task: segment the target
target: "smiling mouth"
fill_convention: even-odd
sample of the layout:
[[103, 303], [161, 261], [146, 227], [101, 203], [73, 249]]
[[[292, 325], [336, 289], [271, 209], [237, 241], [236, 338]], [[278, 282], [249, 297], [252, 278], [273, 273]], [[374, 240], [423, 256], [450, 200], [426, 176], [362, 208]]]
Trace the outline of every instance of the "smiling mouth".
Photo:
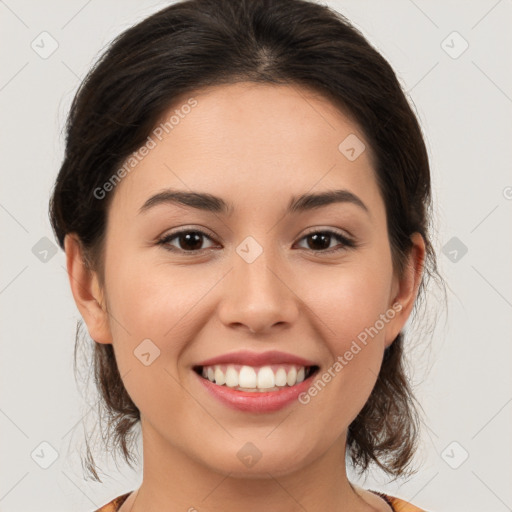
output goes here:
[[319, 366], [304, 366], [288, 364], [280, 364], [260, 366], [259, 367], [233, 364], [220, 364], [208, 366], [195, 366], [193, 369], [199, 376], [221, 387], [227, 387], [237, 391], [250, 392], [277, 392], [286, 388], [294, 387], [310, 377], [319, 370]]

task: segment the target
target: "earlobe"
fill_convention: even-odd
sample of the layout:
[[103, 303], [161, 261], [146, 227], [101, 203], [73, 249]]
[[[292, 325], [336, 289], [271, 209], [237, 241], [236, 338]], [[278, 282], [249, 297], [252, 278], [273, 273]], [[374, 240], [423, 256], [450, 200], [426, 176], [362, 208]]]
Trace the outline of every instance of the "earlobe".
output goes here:
[[66, 255], [66, 261], [67, 269], [71, 290], [76, 304], [84, 321], [88, 327], [89, 334], [95, 342], [107, 344], [112, 343], [112, 339], [108, 319], [108, 313], [106, 307], [102, 290], [99, 283], [97, 273], [88, 267], [85, 261], [81, 244], [75, 233], [66, 235], [64, 243]]
[[398, 289], [391, 301], [390, 306], [396, 313], [387, 330], [385, 343], [385, 347], [390, 346], [403, 328], [409, 317], [414, 305], [423, 274], [425, 257], [425, 243], [421, 234], [417, 232], [410, 236], [413, 244], [410, 250], [406, 268], [402, 279], [398, 281]]

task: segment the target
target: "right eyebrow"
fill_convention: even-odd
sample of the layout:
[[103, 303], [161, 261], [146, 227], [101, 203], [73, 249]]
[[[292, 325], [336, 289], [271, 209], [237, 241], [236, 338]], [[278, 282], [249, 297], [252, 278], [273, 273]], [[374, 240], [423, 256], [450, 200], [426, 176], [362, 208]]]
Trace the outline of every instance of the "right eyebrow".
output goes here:
[[228, 203], [221, 198], [215, 196], [208, 193], [190, 192], [171, 189], [166, 189], [148, 198], [139, 210], [140, 214], [160, 204], [177, 204], [215, 213], [219, 213], [227, 215], [231, 215], [234, 210], [234, 206], [230, 203]]

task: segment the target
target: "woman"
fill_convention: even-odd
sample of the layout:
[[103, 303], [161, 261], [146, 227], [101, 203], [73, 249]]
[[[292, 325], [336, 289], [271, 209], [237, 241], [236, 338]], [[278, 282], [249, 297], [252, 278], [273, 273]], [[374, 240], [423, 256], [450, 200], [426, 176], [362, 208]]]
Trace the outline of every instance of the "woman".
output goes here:
[[[129, 462], [133, 459], [128, 440], [140, 423], [144, 457], [142, 486], [111, 501], [101, 511], [137, 512], [162, 510], [403, 511], [421, 510], [402, 499], [357, 486], [348, 480], [345, 460], [364, 473], [372, 462], [395, 478], [410, 473], [419, 421], [403, 366], [404, 327], [430, 274], [438, 275], [428, 230], [431, 201], [429, 162], [419, 125], [388, 63], [345, 18], [329, 8], [303, 0], [187, 0], [165, 8], [120, 35], [85, 79], [73, 102], [68, 120], [65, 157], [51, 198], [51, 220], [58, 242], [65, 251], [72, 294], [94, 344], [94, 373], [108, 422], [107, 433]], [[93, 459], [88, 467], [98, 480]]]

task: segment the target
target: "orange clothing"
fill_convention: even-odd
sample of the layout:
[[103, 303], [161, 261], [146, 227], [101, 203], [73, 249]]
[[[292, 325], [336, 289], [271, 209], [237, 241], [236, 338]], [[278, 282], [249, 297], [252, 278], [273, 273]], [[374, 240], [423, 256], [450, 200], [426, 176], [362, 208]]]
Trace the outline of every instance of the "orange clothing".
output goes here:
[[[427, 512], [403, 500], [375, 491], [371, 491], [385, 500], [390, 505], [394, 512]], [[121, 506], [131, 493], [129, 492], [117, 497], [113, 500], [96, 511], [94, 512], [117, 512]]]

